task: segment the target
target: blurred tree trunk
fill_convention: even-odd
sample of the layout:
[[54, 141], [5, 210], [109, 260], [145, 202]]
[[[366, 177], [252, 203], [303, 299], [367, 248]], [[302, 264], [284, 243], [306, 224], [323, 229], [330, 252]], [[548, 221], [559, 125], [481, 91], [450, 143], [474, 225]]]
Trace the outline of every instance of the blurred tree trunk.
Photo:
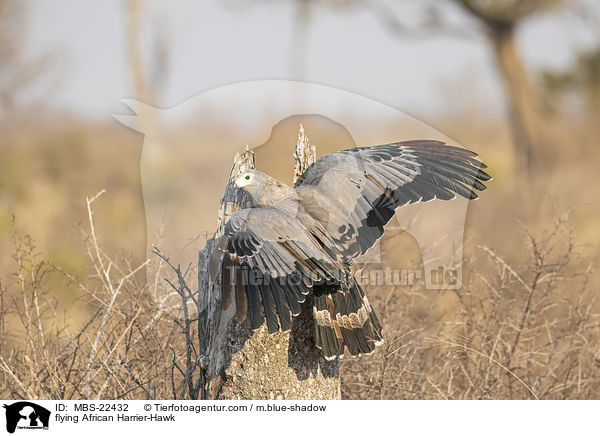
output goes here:
[[541, 157], [549, 151], [548, 139], [544, 133], [544, 117], [536, 88], [530, 79], [519, 55], [516, 40], [516, 28], [525, 18], [555, 4], [559, 0], [523, 0], [519, 1], [495, 0], [486, 1], [476, 0], [452, 0], [476, 18], [483, 27], [491, 42], [495, 59], [506, 88], [510, 124], [519, 173], [531, 177], [542, 164]]
[[516, 44], [514, 29], [508, 30], [494, 30], [490, 33], [496, 60], [507, 91], [508, 114], [517, 161], [517, 169], [523, 174], [532, 175], [541, 164], [539, 151], [548, 146], [543, 139], [543, 131], [544, 121], [539, 104], [539, 97], [524, 68], [519, 56]]
[[[321, 351], [315, 345], [311, 297], [307, 297], [300, 314], [293, 319], [291, 332], [270, 335], [264, 325], [252, 333], [248, 320], [239, 325], [235, 319], [235, 298], [227, 312], [221, 306], [220, 277], [214, 285], [208, 278], [208, 264], [211, 252], [228, 218], [245, 205], [228, 184], [222, 203], [217, 232], [199, 256], [199, 289], [206, 290], [208, 320], [206, 334], [208, 342], [206, 351], [207, 365], [208, 399], [340, 399], [341, 395], [338, 363], [337, 359], [330, 361], [325, 360]], [[295, 154], [296, 163], [294, 173], [295, 181], [315, 159], [315, 150], [308, 142], [301, 127]], [[247, 150], [243, 154], [236, 156], [230, 176], [230, 183], [245, 169], [254, 167], [253, 151]]]
[[126, 6], [126, 32], [129, 66], [135, 98], [142, 101], [148, 101], [148, 91], [146, 82], [144, 65], [142, 57], [141, 42], [143, 9], [141, 0], [129, 0]]
[[[153, 26], [154, 41], [150, 48], [150, 62], [145, 61], [143, 46], [143, 34], [145, 19], [148, 14], [148, 6], [146, 0], [128, 0], [125, 4], [124, 18], [125, 22], [125, 34], [129, 69], [133, 95], [136, 100], [155, 105], [157, 101], [163, 94], [168, 77], [169, 63], [167, 37], [165, 33], [161, 33], [160, 27]], [[144, 117], [139, 118], [142, 124], [141, 131], [145, 132], [145, 147], [148, 151], [147, 158], [154, 162], [160, 161], [163, 157], [162, 147], [149, 145], [148, 141], [162, 142], [163, 138], [156, 119], [157, 111], [150, 110], [145, 112]]]
[[[518, 173], [530, 178], [544, 163], [542, 157], [550, 152], [548, 137], [545, 133], [545, 118], [536, 88], [530, 79], [519, 55], [516, 42], [516, 30], [519, 24], [532, 15], [560, 4], [565, 0], [450, 0], [476, 19], [483, 29], [491, 43], [496, 63], [506, 89], [511, 132], [513, 140]], [[441, 2], [432, 0], [422, 2], [424, 9], [430, 16], [429, 22], [416, 26], [408, 26], [392, 14], [392, 9], [384, 2], [377, 2], [373, 0], [295, 0], [298, 13], [296, 22], [305, 26], [311, 4], [327, 5], [333, 8], [348, 9], [359, 7], [366, 8], [375, 14], [386, 28], [398, 36], [429, 36], [442, 33], [464, 35], [464, 26], [459, 27], [440, 19], [439, 9]]]
[[126, 35], [126, 44], [133, 91], [137, 100], [156, 104], [156, 99], [160, 100], [163, 96], [169, 76], [169, 41], [168, 28], [164, 28], [164, 22], [159, 20], [152, 25], [151, 40], [148, 44], [150, 49], [144, 57], [143, 37], [144, 25], [152, 12], [144, 0], [129, 0], [125, 5]]
[[[28, 33], [29, 29], [28, 4], [17, 0], [0, 0], [0, 121], [5, 121], [22, 111], [28, 119], [32, 115], [25, 110], [27, 105], [33, 103], [39, 104], [45, 102], [51, 89], [51, 83], [43, 83], [40, 88], [39, 78], [43, 78], [47, 81], [54, 66], [52, 58], [47, 54], [37, 54], [33, 59], [28, 50], [23, 49], [28, 45]], [[6, 126], [10, 125], [10, 121], [4, 125], [3, 135], [8, 133]], [[32, 87], [37, 87], [35, 93], [31, 93]], [[33, 94], [37, 94], [34, 98]]]

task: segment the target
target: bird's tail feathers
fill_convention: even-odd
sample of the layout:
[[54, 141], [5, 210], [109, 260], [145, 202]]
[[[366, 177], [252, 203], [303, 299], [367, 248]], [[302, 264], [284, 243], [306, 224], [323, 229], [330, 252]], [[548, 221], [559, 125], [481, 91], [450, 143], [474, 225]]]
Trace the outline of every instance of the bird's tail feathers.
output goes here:
[[354, 356], [372, 353], [378, 345], [383, 344], [382, 328], [364, 292], [353, 276], [347, 289], [342, 288], [334, 293], [326, 293], [319, 295], [315, 295], [313, 310], [315, 322], [315, 341], [317, 346], [322, 349], [325, 358], [331, 360], [336, 357], [344, 355], [344, 345], [347, 349], [349, 354]]

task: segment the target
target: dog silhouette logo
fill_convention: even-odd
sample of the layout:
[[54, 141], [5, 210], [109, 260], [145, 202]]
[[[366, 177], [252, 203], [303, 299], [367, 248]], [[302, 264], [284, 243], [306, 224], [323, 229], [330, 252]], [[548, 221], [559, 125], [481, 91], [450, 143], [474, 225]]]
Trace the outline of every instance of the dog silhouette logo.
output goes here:
[[6, 410], [6, 428], [9, 433], [14, 433], [17, 428], [22, 429], [48, 429], [50, 416], [51, 412], [43, 407], [31, 402], [22, 401], [7, 405], [2, 405]]

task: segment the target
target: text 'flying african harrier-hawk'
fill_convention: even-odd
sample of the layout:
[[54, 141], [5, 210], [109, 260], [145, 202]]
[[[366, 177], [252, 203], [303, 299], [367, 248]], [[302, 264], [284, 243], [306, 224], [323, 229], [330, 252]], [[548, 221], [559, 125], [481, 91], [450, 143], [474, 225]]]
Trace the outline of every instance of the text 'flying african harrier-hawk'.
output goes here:
[[316, 344], [328, 360], [343, 355], [345, 346], [351, 355], [368, 354], [382, 343], [381, 326], [363, 291], [349, 269], [353, 259], [366, 253], [383, 234], [385, 226], [399, 206], [433, 199], [450, 200], [457, 194], [468, 199], [477, 199], [475, 191], [487, 189], [482, 182], [492, 178], [480, 168], [486, 167], [473, 152], [432, 140], [416, 140], [377, 146], [355, 148], [324, 155], [308, 168], [292, 188], [257, 170], [246, 170], [238, 176], [234, 183], [236, 187], [245, 190], [251, 198], [252, 207], [240, 210], [230, 218], [211, 258], [210, 268], [213, 282], [222, 269], [222, 310], [227, 310], [235, 297], [237, 321], [242, 323], [248, 316], [252, 329], [258, 329], [265, 320], [269, 333], [291, 330], [292, 317], [298, 315], [307, 295], [312, 294]]

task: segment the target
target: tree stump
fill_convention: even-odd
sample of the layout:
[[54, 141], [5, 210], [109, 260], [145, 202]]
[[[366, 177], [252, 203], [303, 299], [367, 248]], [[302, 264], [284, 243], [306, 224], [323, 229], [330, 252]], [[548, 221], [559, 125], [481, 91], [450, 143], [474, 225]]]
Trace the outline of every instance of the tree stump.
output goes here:
[[[249, 203], [241, 190], [234, 190], [231, 182], [243, 171], [254, 166], [254, 153], [247, 147], [243, 153], [236, 155], [219, 213], [217, 232], [198, 256], [198, 284], [201, 291], [200, 306], [204, 308], [204, 338], [200, 338], [204, 346], [204, 366], [206, 373], [206, 397], [214, 399], [337, 399], [341, 397], [338, 360], [327, 361], [320, 350], [315, 346], [311, 295], [303, 302], [301, 314], [293, 319], [291, 333], [280, 332], [270, 335], [265, 325], [252, 333], [248, 320], [238, 325], [235, 318], [235, 300], [227, 312], [221, 309], [220, 276], [214, 284], [210, 283], [208, 267], [211, 252], [229, 217]], [[310, 165], [316, 160], [316, 148], [310, 145], [301, 125], [295, 150], [294, 183]]]

